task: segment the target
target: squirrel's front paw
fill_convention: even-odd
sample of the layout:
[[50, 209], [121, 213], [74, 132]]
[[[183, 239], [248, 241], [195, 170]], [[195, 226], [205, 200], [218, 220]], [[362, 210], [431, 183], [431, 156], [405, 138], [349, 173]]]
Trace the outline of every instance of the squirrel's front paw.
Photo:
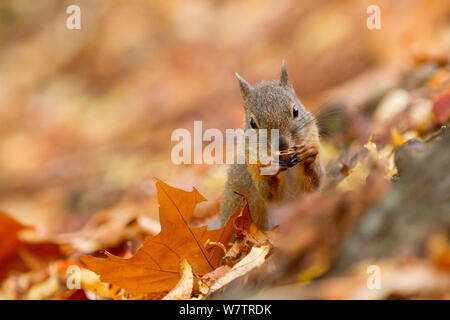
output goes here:
[[292, 158], [292, 155], [289, 153], [280, 153], [279, 155], [278, 162], [280, 169], [280, 171], [283, 171], [287, 169], [292, 166], [291, 162]]
[[298, 146], [294, 147], [295, 151], [292, 155], [290, 162], [291, 166], [295, 166], [299, 163], [303, 163], [306, 165], [308, 165], [314, 162], [319, 152], [318, 148], [314, 146], [310, 145], [305, 145], [307, 146]]
[[286, 170], [300, 163], [304, 163], [304, 166], [308, 166], [315, 162], [317, 156], [319, 152], [318, 148], [314, 146], [310, 145], [304, 146], [306, 145], [298, 145], [300, 146], [295, 146], [287, 150], [279, 152], [277, 161], [276, 162], [278, 169], [274, 175]]
[[291, 167], [289, 163], [290, 159], [279, 159], [278, 161], [274, 161], [269, 165], [264, 165], [259, 167], [259, 171], [262, 175], [269, 176], [275, 176]]

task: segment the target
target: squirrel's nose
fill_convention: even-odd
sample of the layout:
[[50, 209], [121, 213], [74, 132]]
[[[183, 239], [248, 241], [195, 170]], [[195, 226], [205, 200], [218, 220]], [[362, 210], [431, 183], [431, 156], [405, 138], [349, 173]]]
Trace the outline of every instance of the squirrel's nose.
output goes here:
[[280, 151], [284, 151], [289, 149], [289, 145], [288, 141], [285, 137], [280, 135], [279, 138], [279, 149]]

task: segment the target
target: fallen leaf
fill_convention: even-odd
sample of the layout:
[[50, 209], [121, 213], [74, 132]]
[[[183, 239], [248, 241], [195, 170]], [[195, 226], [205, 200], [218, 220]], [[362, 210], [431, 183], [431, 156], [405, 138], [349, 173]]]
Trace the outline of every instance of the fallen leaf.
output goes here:
[[106, 259], [82, 255], [81, 259], [89, 269], [100, 275], [102, 281], [116, 285], [124, 289], [130, 294], [146, 294], [160, 292], [167, 292], [177, 284], [180, 278], [179, 271], [179, 264], [184, 258], [191, 265], [195, 273], [200, 276], [212, 271], [221, 265], [221, 260], [224, 253], [220, 247], [214, 246], [207, 249], [203, 246], [208, 240], [214, 242], [228, 243], [234, 231], [232, 222], [238, 212], [234, 215], [222, 229], [208, 230], [206, 226], [198, 228], [190, 228], [188, 223], [198, 202], [207, 200], [195, 189], [190, 192], [171, 187], [157, 179], [156, 186], [158, 196], [161, 231], [157, 236], [148, 237], [143, 245], [131, 259], [123, 259], [106, 252]]
[[243, 234], [246, 240], [256, 245], [259, 245], [268, 242], [275, 246], [277, 239], [279, 239], [281, 235], [280, 229], [276, 227], [272, 230], [268, 231], [261, 231], [256, 225], [253, 221], [250, 214], [248, 204], [244, 203], [240, 214], [235, 218], [234, 222], [235, 228]]
[[391, 136], [393, 147], [396, 148], [399, 146], [403, 145], [405, 142], [404, 138], [400, 135], [396, 128], [391, 128]]
[[433, 114], [437, 121], [439, 123], [443, 124], [447, 122], [450, 118], [450, 89], [446, 91], [437, 98], [433, 105]]
[[33, 227], [24, 225], [11, 217], [5, 213], [0, 212], [0, 280], [6, 276], [9, 270], [21, 271], [25, 272], [27, 271], [39, 269], [46, 265], [47, 262], [59, 256], [60, 254], [59, 246], [52, 243], [28, 243], [22, 240], [19, 235], [21, 231], [33, 229]]
[[224, 258], [228, 258], [233, 259], [237, 257], [238, 257], [241, 252], [241, 246], [240, 241], [235, 241], [231, 247], [226, 253], [224, 257]]
[[231, 267], [227, 265], [224, 265], [219, 267], [213, 271], [209, 273], [204, 275], [201, 279], [198, 280], [198, 285], [200, 293], [204, 295], [208, 294], [210, 285], [222, 277], [228, 272], [231, 270]]
[[260, 247], [253, 247], [248, 255], [240, 261], [229, 271], [210, 286], [208, 294], [211, 294], [216, 291], [222, 288], [229, 283], [237, 278], [242, 276], [246, 274], [252, 270], [262, 265], [265, 261], [265, 259], [270, 250], [270, 246], [264, 245]]
[[227, 272], [231, 270], [231, 267], [227, 265], [224, 265], [219, 267], [213, 271], [204, 275], [202, 278], [202, 280], [210, 280], [215, 281], [224, 276]]
[[18, 247], [22, 244], [17, 235], [17, 231], [28, 228], [6, 214], [0, 211], [0, 243], [2, 244], [0, 247], [0, 261], [3, 265], [3, 260], [16, 251]]
[[390, 119], [395, 115], [401, 112], [406, 109], [411, 100], [410, 93], [405, 90], [401, 89], [394, 89], [388, 93], [382, 100], [379, 104], [375, 112], [374, 117], [375, 121], [382, 123], [383, 122]]
[[80, 271], [81, 280], [80, 278], [81, 285], [81, 289], [83, 289], [88, 299], [93, 300], [120, 299], [120, 288], [118, 288], [113, 286], [109, 286], [107, 283], [101, 282], [99, 276], [93, 272], [84, 268], [81, 268]]
[[[50, 270], [50, 276], [46, 280], [33, 286], [28, 290], [27, 294], [24, 298], [28, 300], [43, 300], [56, 295], [60, 291], [61, 287], [58, 275], [55, 270]], [[55, 268], [50, 268], [51, 269]]]
[[177, 300], [186, 299], [190, 298], [192, 293], [193, 287], [193, 275], [192, 268], [186, 260], [187, 259], [183, 259], [180, 264], [181, 278], [178, 283], [162, 300]]
[[82, 228], [74, 232], [57, 234], [40, 233], [36, 231], [29, 232], [21, 234], [24, 240], [37, 242], [47, 242], [59, 244], [67, 254], [78, 253], [89, 254], [96, 251], [118, 246], [126, 240], [136, 238], [140, 235], [156, 234], [159, 230], [159, 223], [151, 218], [143, 215], [141, 206], [126, 202], [115, 208], [102, 211], [93, 216]]
[[[387, 172], [388, 164], [388, 159], [386, 159], [378, 152], [376, 144], [370, 139], [364, 146], [368, 151], [367, 155], [355, 165], [355, 167], [351, 169], [348, 175], [337, 185], [336, 189], [343, 192], [348, 192], [356, 189], [366, 184], [366, 179], [371, 173], [373, 164], [382, 162], [386, 168]], [[388, 179], [388, 176], [385, 177]]]

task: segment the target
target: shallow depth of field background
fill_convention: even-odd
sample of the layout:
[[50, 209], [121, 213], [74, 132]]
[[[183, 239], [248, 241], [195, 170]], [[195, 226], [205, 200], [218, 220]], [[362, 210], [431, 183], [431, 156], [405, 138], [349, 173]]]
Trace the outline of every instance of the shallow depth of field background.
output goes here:
[[[390, 87], [397, 76], [423, 56], [439, 55], [450, 48], [450, 2], [422, 0], [368, 1], [282, 0], [222, 1], [174, 0], [108, 0], [103, 1], [13, 0], [0, 2], [0, 208], [25, 222], [53, 231], [77, 230], [92, 214], [121, 204], [152, 201], [155, 195], [154, 176], [174, 186], [185, 188], [196, 187], [209, 199], [217, 199], [223, 190], [225, 166], [175, 166], [170, 161], [171, 133], [176, 128], [191, 128], [194, 120], [202, 120], [204, 128], [234, 128], [242, 125], [241, 100], [234, 72], [238, 72], [251, 83], [278, 77], [281, 60], [286, 60], [291, 80], [299, 97], [309, 109], [316, 110], [326, 103], [337, 103], [351, 109], [369, 96]], [[366, 28], [366, 7], [377, 3], [381, 8], [381, 30], [371, 31]], [[66, 7], [74, 3], [81, 7], [81, 30], [67, 30], [66, 25]], [[157, 205], [147, 206], [150, 215], [157, 215]]]

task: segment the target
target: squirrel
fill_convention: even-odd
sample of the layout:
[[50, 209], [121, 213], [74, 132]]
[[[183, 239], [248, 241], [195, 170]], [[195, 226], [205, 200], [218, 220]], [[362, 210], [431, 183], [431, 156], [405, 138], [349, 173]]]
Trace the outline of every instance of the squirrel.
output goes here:
[[228, 170], [224, 193], [220, 205], [220, 225], [224, 225], [237, 208], [243, 196], [247, 202], [252, 219], [257, 226], [263, 230], [268, 229], [268, 209], [271, 204], [277, 204], [292, 200], [302, 193], [316, 191], [323, 182], [323, 171], [320, 158], [319, 130], [315, 118], [302, 104], [298, 98], [289, 80], [285, 63], [283, 60], [279, 80], [262, 81], [252, 87], [240, 75], [236, 73], [243, 101], [245, 115], [243, 128], [256, 130], [263, 129], [279, 129], [279, 170], [271, 175], [262, 175], [260, 171], [262, 164], [249, 164], [247, 151], [245, 164], [232, 164]]

